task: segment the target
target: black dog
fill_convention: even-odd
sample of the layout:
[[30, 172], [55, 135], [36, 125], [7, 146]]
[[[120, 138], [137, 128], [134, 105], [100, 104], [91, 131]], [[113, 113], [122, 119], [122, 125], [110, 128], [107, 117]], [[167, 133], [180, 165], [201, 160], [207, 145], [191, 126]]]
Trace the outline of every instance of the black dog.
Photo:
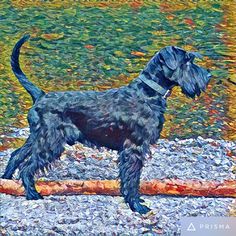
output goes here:
[[119, 151], [119, 176], [121, 180], [121, 193], [132, 210], [142, 214], [147, 213], [150, 209], [141, 203], [139, 191], [140, 175], [145, 157], [149, 152], [149, 145], [157, 142], [164, 123], [164, 114], [166, 107], [166, 98], [173, 86], [180, 86], [186, 96], [193, 98], [205, 90], [210, 78], [209, 72], [193, 63], [194, 58], [201, 55], [197, 53], [187, 52], [180, 48], [171, 46], [161, 49], [150, 61], [137, 78], [128, 85], [120, 88], [107, 90], [103, 92], [86, 91], [51, 92], [46, 94], [28, 80], [20, 68], [19, 63], [19, 55], [22, 44], [30, 37], [26, 35], [15, 44], [11, 58], [12, 69], [19, 81], [32, 97], [34, 104], [28, 115], [28, 120], [30, 127], [30, 134], [24, 145], [12, 153], [3, 178], [10, 179], [16, 169], [20, 167], [20, 174], [26, 193], [26, 199], [39, 199], [43, 197], [35, 190], [34, 176], [35, 172], [43, 169], [60, 156], [64, 149], [65, 144], [73, 145], [76, 141], [91, 146], [102, 146]]

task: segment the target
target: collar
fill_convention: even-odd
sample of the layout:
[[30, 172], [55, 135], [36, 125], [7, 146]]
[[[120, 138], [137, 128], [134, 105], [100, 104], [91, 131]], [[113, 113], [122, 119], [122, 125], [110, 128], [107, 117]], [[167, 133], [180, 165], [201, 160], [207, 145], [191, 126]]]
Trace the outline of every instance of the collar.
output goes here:
[[154, 81], [146, 78], [145, 75], [141, 74], [140, 74], [138, 78], [152, 89], [157, 92], [161, 95], [162, 95], [163, 98], [166, 99], [170, 91], [170, 90], [164, 88]]

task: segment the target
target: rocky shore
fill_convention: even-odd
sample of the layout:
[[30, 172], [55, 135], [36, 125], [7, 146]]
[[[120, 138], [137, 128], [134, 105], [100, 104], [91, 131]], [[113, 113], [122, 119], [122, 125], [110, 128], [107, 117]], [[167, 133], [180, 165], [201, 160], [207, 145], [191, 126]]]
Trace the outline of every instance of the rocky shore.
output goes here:
[[[143, 196], [144, 201], [152, 210], [149, 214], [142, 216], [137, 213], [132, 212], [124, 202], [122, 197], [105, 196], [99, 195], [87, 196], [83, 195], [77, 196], [50, 196], [38, 201], [26, 201], [24, 197], [18, 197], [0, 194], [0, 203], [1, 207], [0, 218], [0, 235], [34, 235], [38, 236], [43, 235], [180, 235], [181, 229], [180, 218], [187, 216], [228, 216], [230, 207], [234, 204], [232, 198], [179, 197], [165, 196]], [[141, 178], [143, 180], [172, 178], [185, 179], [212, 180], [221, 181], [236, 178], [236, 168], [235, 157], [236, 143], [222, 140], [204, 139], [199, 137], [195, 139], [169, 141], [163, 139], [151, 148], [152, 156], [147, 157]], [[103, 148], [99, 150], [85, 147], [79, 144], [72, 147], [67, 146], [61, 160], [55, 163], [50, 171], [45, 175], [39, 174], [38, 178], [49, 180], [76, 179], [116, 179], [118, 175], [117, 153]], [[0, 153], [0, 174], [2, 174], [13, 149], [8, 149]], [[27, 136], [27, 131], [21, 130], [21, 137]], [[14, 178], [18, 178], [17, 172]], [[19, 135], [19, 132], [13, 135]]]

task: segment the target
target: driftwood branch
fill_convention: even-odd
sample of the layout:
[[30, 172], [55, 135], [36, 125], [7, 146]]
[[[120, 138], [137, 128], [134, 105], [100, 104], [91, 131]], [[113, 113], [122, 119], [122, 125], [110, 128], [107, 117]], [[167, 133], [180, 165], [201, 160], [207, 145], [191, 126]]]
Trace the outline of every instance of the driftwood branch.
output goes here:
[[[155, 195], [160, 194], [182, 196], [197, 196], [232, 197], [236, 197], [236, 180], [230, 180], [222, 182], [209, 181], [189, 180], [178, 180], [176, 179], [172, 180], [166, 179], [168, 180], [154, 180], [146, 182], [145, 181], [141, 182], [140, 192], [145, 195]], [[96, 194], [105, 195], [120, 195], [119, 186], [119, 182], [116, 180], [88, 180], [84, 181], [74, 180], [66, 180], [62, 181], [37, 181], [36, 185], [36, 189], [44, 196], [51, 195], [74, 195], [83, 194], [92, 195]], [[15, 195], [24, 195], [24, 189], [20, 181], [12, 180], [0, 179], [0, 193]]]

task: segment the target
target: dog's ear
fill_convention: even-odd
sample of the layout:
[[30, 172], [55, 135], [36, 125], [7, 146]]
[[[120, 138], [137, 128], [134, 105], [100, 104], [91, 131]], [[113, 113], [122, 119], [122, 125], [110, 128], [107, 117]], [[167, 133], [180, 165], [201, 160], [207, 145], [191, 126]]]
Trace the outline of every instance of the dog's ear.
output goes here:
[[159, 51], [160, 59], [160, 63], [161, 61], [162, 65], [166, 65], [169, 69], [174, 70], [178, 67], [178, 63], [177, 58], [178, 55], [174, 55], [177, 53], [175, 53], [173, 48], [172, 46], [168, 46]]
[[186, 51], [180, 48], [172, 46], [168, 46], [160, 50], [159, 54], [160, 56], [160, 63], [161, 61], [162, 65], [166, 65], [169, 69], [174, 70], [176, 70], [183, 62], [186, 56]]
[[177, 47], [171, 46], [167, 46], [159, 51], [157, 58], [160, 61], [155, 64], [161, 64], [162, 71], [164, 72], [164, 76], [169, 79], [172, 80], [171, 78], [174, 71], [179, 68], [180, 65], [183, 64], [184, 59], [185, 61], [185, 56], [186, 52], [182, 49]]

